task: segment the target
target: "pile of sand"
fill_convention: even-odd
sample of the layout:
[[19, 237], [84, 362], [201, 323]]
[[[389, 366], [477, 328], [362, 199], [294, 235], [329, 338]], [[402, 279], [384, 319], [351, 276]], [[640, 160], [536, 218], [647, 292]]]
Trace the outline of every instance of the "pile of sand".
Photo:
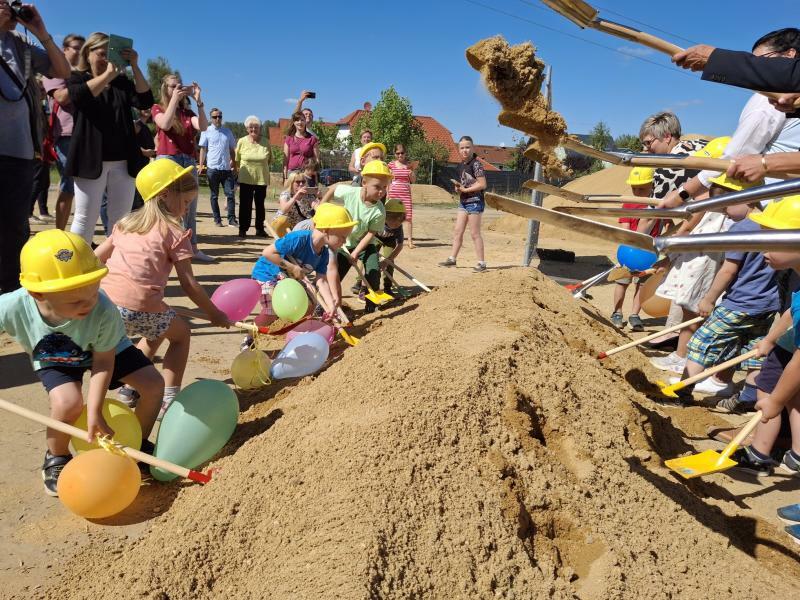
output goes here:
[[523, 131], [534, 138], [533, 143], [526, 151], [526, 157], [540, 163], [548, 176], [557, 177], [565, 174], [564, 166], [553, 151], [568, 129], [562, 115], [549, 109], [547, 99], [541, 93], [544, 63], [535, 57], [535, 47], [529, 42], [511, 47], [503, 37], [498, 35], [478, 42], [466, 50], [467, 59], [471, 66], [480, 72], [487, 89], [500, 103], [503, 109], [497, 118], [501, 124]]
[[[790, 559], [757, 565], [750, 556], [755, 529], [726, 516], [718, 507], [700, 500], [718, 486], [696, 480], [691, 489], [664, 470], [656, 453], [674, 456], [682, 449], [680, 435], [623, 377], [643, 378], [595, 361], [592, 353], [616, 344], [621, 338], [592, 319], [557, 286], [526, 269], [494, 271], [439, 290], [375, 323], [373, 330], [318, 377], [306, 379], [275, 402], [257, 404], [244, 414], [240, 430], [261, 432], [212, 466], [221, 469], [209, 486], [187, 486], [148, 534], [132, 544], [89, 548], [64, 568], [47, 598], [442, 598], [797, 597], [799, 567]], [[758, 537], [780, 547], [763, 529]], [[628, 365], [644, 364], [630, 353]]]

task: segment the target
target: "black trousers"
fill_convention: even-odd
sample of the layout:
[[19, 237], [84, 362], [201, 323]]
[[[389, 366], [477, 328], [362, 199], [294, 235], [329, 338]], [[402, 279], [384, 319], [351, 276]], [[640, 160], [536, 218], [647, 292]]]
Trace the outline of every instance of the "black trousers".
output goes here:
[[239, 231], [240, 235], [245, 235], [251, 224], [252, 205], [255, 203], [255, 225], [256, 233], [260, 233], [264, 232], [265, 211], [265, 202], [267, 187], [264, 185], [255, 185], [240, 183], [239, 186], [240, 190], [239, 219]]
[[0, 213], [2, 217], [0, 221], [0, 293], [7, 293], [19, 288], [20, 264], [19, 259], [21, 250], [31, 234], [28, 219], [30, 215], [30, 204], [33, 181], [34, 161], [30, 159], [22, 159], [0, 155]]
[[30, 214], [33, 215], [34, 207], [38, 202], [39, 211], [40, 215], [48, 215], [47, 200], [50, 183], [50, 165], [38, 159], [34, 159], [33, 176], [30, 206]]
[[[381, 274], [379, 268], [379, 261], [380, 259], [377, 246], [373, 244], [369, 244], [365, 250], [361, 252], [358, 258], [362, 262], [364, 274], [367, 281], [372, 289], [377, 291], [380, 286], [380, 280]], [[340, 281], [343, 280], [352, 265], [347, 258], [341, 252], [350, 252], [354, 249], [343, 247], [337, 254], [337, 264]], [[366, 307], [366, 312], [371, 313], [378, 307], [368, 299], [365, 299]]]

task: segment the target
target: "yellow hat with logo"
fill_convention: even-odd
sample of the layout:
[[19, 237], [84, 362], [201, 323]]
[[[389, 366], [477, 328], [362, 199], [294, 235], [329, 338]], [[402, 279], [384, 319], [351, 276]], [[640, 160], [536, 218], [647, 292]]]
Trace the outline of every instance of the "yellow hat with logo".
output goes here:
[[345, 207], [328, 202], [324, 202], [317, 207], [312, 220], [317, 229], [332, 229], [353, 227], [359, 223], [355, 221]]
[[39, 232], [24, 245], [20, 255], [20, 282], [23, 287], [31, 292], [48, 293], [67, 291], [93, 284], [103, 278], [108, 272], [108, 268], [101, 264], [87, 242], [80, 235], [56, 229]]
[[631, 170], [625, 184], [632, 186], [641, 186], [653, 183], [654, 179], [654, 169], [649, 167], [635, 167]]
[[724, 136], [715, 138], [710, 141], [702, 148], [690, 154], [694, 156], [710, 158], [720, 158], [722, 157], [727, 146], [731, 140], [731, 136]]
[[764, 184], [763, 179], [755, 182], [748, 182], [728, 177], [726, 173], [722, 172], [719, 176], [710, 179], [709, 182], [733, 191], [740, 191], [754, 187], [759, 186]]
[[385, 209], [386, 213], [394, 213], [398, 214], [400, 213], [405, 214], [405, 208], [401, 200], [395, 198], [391, 198], [386, 201], [385, 205]]
[[772, 229], [800, 229], [800, 195], [795, 195], [782, 198], [780, 201], [776, 201], [769, 203], [762, 213], [750, 214], [749, 218], [753, 221], [765, 227]]
[[136, 177], [136, 187], [142, 197], [145, 201], [152, 199], [174, 182], [193, 170], [194, 166], [182, 167], [177, 163], [169, 159], [164, 158], [151, 162], [140, 171]]
[[362, 177], [369, 177], [367, 176], [375, 177], [392, 178], [393, 176], [391, 171], [385, 162], [378, 160], [374, 160], [367, 163], [364, 166], [361, 172]]
[[366, 155], [369, 151], [376, 148], [381, 150], [384, 156], [386, 156], [387, 150], [385, 145], [379, 142], [370, 142], [361, 147], [361, 152], [360, 156], [362, 157]]

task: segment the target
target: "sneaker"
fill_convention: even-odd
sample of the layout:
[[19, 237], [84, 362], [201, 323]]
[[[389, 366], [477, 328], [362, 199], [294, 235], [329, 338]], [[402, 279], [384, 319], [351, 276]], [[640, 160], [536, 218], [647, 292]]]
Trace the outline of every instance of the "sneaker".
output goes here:
[[361, 291], [363, 286], [362, 285], [360, 280], [356, 280], [354, 284], [350, 289], [350, 291], [354, 294], [359, 294]]
[[29, 222], [33, 223], [37, 223], [40, 224], [46, 222], [38, 216], [33, 214], [32, 213], [29, 217]]
[[193, 255], [193, 259], [203, 262], [207, 263], [211, 263], [216, 261], [216, 259], [206, 254], [202, 250], [197, 249]]
[[782, 471], [786, 472], [792, 475], [800, 475], [800, 459], [792, 450], [788, 450], [784, 455], [782, 460], [779, 465]]
[[640, 332], [644, 331], [644, 325], [641, 319], [638, 314], [631, 314], [628, 318], [628, 324], [631, 328], [632, 331], [636, 332]]
[[618, 312], [614, 312], [610, 318], [612, 325], [616, 328], [620, 329], [624, 326], [625, 322], [622, 313]]
[[437, 266], [448, 267], [456, 266], [456, 259], [452, 257], [448, 257], [445, 261], [441, 262], [440, 261]]
[[729, 397], [721, 399], [717, 404], [716, 407], [720, 411], [732, 414], [746, 414], [755, 412], [755, 403], [745, 403], [739, 399], [739, 393], [735, 393]]
[[477, 273], [483, 272], [487, 270], [487, 267], [485, 262], [478, 262], [476, 266], [474, 268], [473, 266], [473, 271]]
[[238, 230], [239, 225], [237, 220], [235, 219], [233, 219], [228, 221], [228, 225], [226, 226], [233, 228], [237, 228]]
[[58, 497], [58, 493], [57, 486], [59, 477], [62, 470], [71, 459], [71, 455], [64, 455], [56, 456], [51, 454], [49, 450], [46, 453], [41, 472], [44, 483], [45, 493], [49, 496], [54, 497]]
[[264, 230], [256, 230], [255, 236], [261, 238], [267, 238], [269, 237], [267, 232]]
[[673, 352], [664, 357], [655, 357], [650, 360], [651, 365], [661, 370], [667, 371], [679, 374], [682, 374], [685, 368], [686, 358], [679, 357], [676, 352]]
[[322, 306], [318, 304], [317, 304], [314, 309], [312, 315], [313, 318], [317, 319], [321, 319], [324, 315], [324, 310]]
[[771, 460], [762, 460], [755, 456], [749, 446], [739, 448], [730, 456], [731, 460], [737, 462], [736, 469], [752, 474], [758, 477], [768, 476], [772, 475], [774, 462]]
[[359, 288], [358, 295], [358, 299], [362, 301], [366, 301], [367, 287], [363, 286]]
[[785, 530], [793, 540], [796, 544], [800, 545], [800, 525], [793, 525], [785, 527]]
[[216, 221], [214, 222], [216, 227], [222, 227], [224, 226], [222, 222], [223, 221]]
[[240, 345], [240, 350], [243, 351], [248, 350], [252, 347], [254, 340], [253, 336], [247, 335], [243, 340]]
[[40, 214], [39, 216], [40, 220], [41, 220], [46, 223], [50, 223], [55, 221], [55, 218], [51, 215], [46, 213], [44, 214]]
[[778, 518], [785, 523], [789, 525], [800, 524], [800, 504], [794, 504], [778, 508], [777, 511]]
[[719, 382], [715, 377], [711, 376], [695, 384], [694, 389], [695, 392], [715, 397], [724, 398], [730, 398], [736, 391], [736, 386], [731, 382], [727, 383]]
[[140, 395], [136, 390], [126, 385], [124, 385], [117, 393], [118, 400], [133, 410], [137, 406]]

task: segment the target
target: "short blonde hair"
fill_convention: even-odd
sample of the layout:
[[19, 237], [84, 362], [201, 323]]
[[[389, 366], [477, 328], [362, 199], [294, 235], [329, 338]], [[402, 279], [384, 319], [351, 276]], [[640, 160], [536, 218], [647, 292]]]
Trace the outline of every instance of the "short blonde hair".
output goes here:
[[86, 40], [80, 51], [77, 69], [79, 71], [87, 72], [91, 70], [90, 64], [88, 58], [88, 54], [93, 50], [108, 45], [109, 37], [107, 34], [100, 32], [92, 32]]
[[244, 126], [248, 128], [250, 124], [254, 123], [260, 126], [261, 128], [261, 121], [257, 116], [251, 115], [244, 120]]
[[657, 139], [663, 139], [668, 134], [677, 139], [681, 138], [681, 125], [677, 116], [673, 112], [666, 111], [652, 115], [645, 120], [640, 129], [639, 136], [641, 141], [648, 133], [652, 135]]

